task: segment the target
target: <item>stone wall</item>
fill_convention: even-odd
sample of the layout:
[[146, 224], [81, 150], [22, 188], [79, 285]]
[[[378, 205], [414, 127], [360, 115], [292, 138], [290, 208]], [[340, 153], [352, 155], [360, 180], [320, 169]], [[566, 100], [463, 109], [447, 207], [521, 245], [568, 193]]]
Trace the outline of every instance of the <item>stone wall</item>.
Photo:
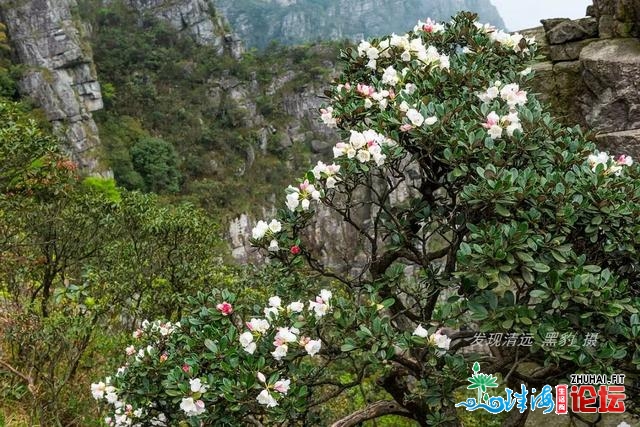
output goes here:
[[594, 4], [587, 9], [588, 17], [576, 20], [561, 18], [543, 20], [541, 27], [522, 31], [528, 35], [535, 35], [546, 60], [536, 65], [536, 88], [545, 100], [550, 102], [556, 114], [566, 119], [568, 124], [578, 124], [595, 132], [601, 148], [615, 154], [629, 154], [640, 160], [640, 41], [638, 37], [640, 29], [640, 0], [594, 0]]

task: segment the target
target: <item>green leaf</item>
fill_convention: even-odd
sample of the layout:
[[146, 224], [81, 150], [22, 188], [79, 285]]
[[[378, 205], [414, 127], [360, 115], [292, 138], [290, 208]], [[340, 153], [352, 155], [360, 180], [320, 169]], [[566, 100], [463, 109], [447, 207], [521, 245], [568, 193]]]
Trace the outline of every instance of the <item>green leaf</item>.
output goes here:
[[216, 353], [218, 352], [218, 347], [216, 344], [216, 343], [209, 339], [205, 339], [204, 343], [205, 347], [211, 351], [211, 352]]
[[354, 344], [350, 343], [346, 343], [341, 346], [341, 351], [344, 352], [349, 352], [354, 350], [358, 347]]
[[536, 271], [540, 272], [541, 273], [546, 273], [550, 271], [550, 267], [548, 265], [541, 263], [535, 263], [533, 267], [532, 268]]

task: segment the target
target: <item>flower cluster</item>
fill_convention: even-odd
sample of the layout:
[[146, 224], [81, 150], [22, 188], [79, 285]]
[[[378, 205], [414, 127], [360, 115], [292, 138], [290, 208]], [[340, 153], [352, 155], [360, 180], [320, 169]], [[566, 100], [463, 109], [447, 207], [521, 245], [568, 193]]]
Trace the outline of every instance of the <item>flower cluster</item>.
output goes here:
[[491, 102], [496, 99], [500, 99], [506, 102], [509, 109], [508, 114], [500, 116], [493, 110], [487, 115], [486, 120], [482, 125], [487, 131], [489, 135], [492, 139], [497, 139], [502, 137], [504, 129], [510, 137], [517, 130], [522, 132], [522, 128], [516, 107], [525, 105], [527, 101], [527, 92], [520, 89], [518, 84], [512, 83], [503, 85], [500, 81], [497, 81], [485, 91], [479, 94], [478, 97], [482, 102], [487, 103]]
[[493, 139], [497, 139], [501, 137], [505, 128], [508, 135], [512, 136], [515, 130], [523, 131], [522, 129], [517, 112], [513, 111], [506, 115], [500, 116], [494, 111], [491, 111], [486, 118], [486, 122], [481, 125], [487, 129], [489, 136]]
[[282, 396], [286, 395], [289, 390], [291, 381], [288, 379], [279, 380], [272, 384], [268, 383], [264, 374], [258, 371], [257, 376], [258, 380], [263, 384], [264, 388], [259, 394], [256, 399], [258, 403], [266, 406], [267, 407], [273, 407], [278, 406], [278, 403], [271, 391], [272, 390]]
[[527, 46], [532, 44], [535, 42], [535, 38], [526, 38], [517, 32], [512, 34], [502, 30], [498, 30], [494, 27], [488, 24], [483, 24], [476, 22], [475, 27], [481, 31], [489, 35], [489, 38], [493, 41], [502, 45], [507, 48], [513, 49], [516, 52], [520, 52], [528, 50], [528, 47], [522, 47], [521, 42], [524, 38], [526, 42]]
[[374, 86], [367, 85], [359, 82], [356, 87], [356, 93], [360, 96], [364, 98], [364, 106], [367, 110], [374, 105], [373, 101], [378, 102], [378, 107], [382, 110], [386, 109], [390, 101], [394, 100], [396, 96], [394, 88], [380, 90], [376, 90]]
[[[123, 427], [127, 426], [140, 427], [144, 424], [142, 422], [147, 414], [147, 411], [143, 408], [134, 409], [132, 405], [127, 403], [119, 398], [116, 387], [111, 384], [111, 378], [107, 377], [104, 382], [100, 382], [91, 384], [91, 391], [93, 398], [99, 401], [104, 399], [108, 404], [113, 406], [113, 416], [109, 416], [105, 417], [104, 421], [106, 425], [114, 427]], [[167, 418], [162, 412], [149, 419], [150, 424], [154, 426], [167, 426]]]
[[615, 158], [604, 152], [596, 152], [588, 156], [588, 164], [594, 172], [598, 166], [602, 164], [604, 168], [604, 174], [608, 175], [612, 174], [619, 175], [625, 166], [633, 166], [633, 160], [631, 156], [621, 155]]
[[309, 182], [310, 181], [306, 179], [296, 187], [290, 185], [286, 190], [287, 195], [286, 198], [286, 205], [291, 211], [295, 211], [299, 207], [305, 211], [309, 210], [311, 201], [318, 201], [323, 196], [320, 190], [316, 189], [315, 185]]
[[423, 31], [427, 33], [438, 33], [444, 31], [444, 25], [431, 20], [430, 18], [427, 18], [426, 23], [419, 20], [417, 24], [414, 28], [413, 32]]
[[265, 238], [270, 238], [270, 243], [268, 249], [270, 251], [279, 251], [279, 246], [277, 238], [277, 234], [282, 231], [282, 224], [278, 220], [274, 219], [270, 223], [260, 220], [252, 230], [252, 238], [259, 242]]
[[428, 339], [428, 343], [433, 346], [443, 350], [448, 350], [450, 346], [451, 339], [449, 338], [439, 330], [432, 334], [429, 333], [422, 325], [418, 325], [412, 334], [419, 337]]
[[[283, 305], [280, 297], [274, 296], [269, 299], [268, 306], [264, 308], [265, 319], [253, 318], [245, 324], [248, 330], [239, 335], [239, 341], [245, 352], [252, 354], [257, 350], [257, 341], [268, 334], [271, 329], [276, 331], [273, 340], [274, 349], [271, 354], [275, 360], [279, 361], [287, 355], [290, 345], [298, 345], [306, 351], [308, 355], [313, 356], [321, 350], [321, 341], [302, 336], [299, 329], [293, 326], [274, 327], [273, 323], [279, 320], [281, 314], [298, 314], [299, 318], [303, 318], [304, 304], [299, 301], [292, 302], [286, 306]], [[332, 294], [327, 290], [322, 290], [314, 301], [309, 301], [308, 310], [314, 313], [316, 319], [321, 318], [331, 310], [330, 301]]]
[[349, 159], [355, 158], [361, 163], [374, 162], [379, 166], [383, 165], [387, 155], [382, 153], [382, 147], [386, 145], [394, 145], [395, 142], [373, 130], [369, 129], [362, 132], [352, 130], [348, 143], [341, 142], [337, 143], [333, 149], [333, 153], [335, 158], [345, 157]]
[[184, 412], [187, 417], [198, 416], [206, 412], [205, 403], [199, 398], [207, 391], [208, 387], [200, 378], [194, 378], [189, 380], [190, 391], [192, 395], [187, 397], [183, 397], [179, 408]]

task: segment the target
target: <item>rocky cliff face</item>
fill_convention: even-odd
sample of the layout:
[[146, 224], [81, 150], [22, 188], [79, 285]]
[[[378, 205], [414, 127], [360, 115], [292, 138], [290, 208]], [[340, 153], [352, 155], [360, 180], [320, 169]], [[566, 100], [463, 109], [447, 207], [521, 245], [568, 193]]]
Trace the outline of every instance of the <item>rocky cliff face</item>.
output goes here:
[[395, 32], [403, 33], [412, 28], [418, 20], [430, 17], [440, 20], [447, 20], [459, 10], [469, 10], [479, 13], [480, 19], [503, 28], [504, 24], [496, 8], [487, 0], [217, 0], [216, 5], [230, 21], [233, 28], [249, 46], [265, 47], [273, 40], [289, 44], [299, 43], [323, 39], [358, 39]]
[[0, 3], [3, 20], [6, 24], [11, 41], [15, 49], [19, 62], [27, 66], [27, 70], [20, 84], [22, 91], [36, 101], [42, 108], [53, 125], [56, 132], [68, 142], [68, 147], [73, 157], [83, 169], [95, 172], [99, 170], [98, 159], [99, 138], [96, 125], [90, 112], [103, 108], [100, 88], [93, 65], [91, 49], [84, 36], [86, 30], [72, 12], [76, 5], [75, 0], [26, 0], [17, 2], [4, 0]]
[[205, 0], [130, 0], [130, 5], [137, 10], [150, 13], [156, 17], [166, 21], [179, 31], [189, 34], [200, 44], [214, 47], [219, 55], [226, 52], [237, 58], [242, 54], [243, 48], [242, 42], [233, 34], [225, 18], [217, 12], [213, 4]]
[[591, 16], [576, 20], [560, 19], [542, 20], [543, 27], [526, 31], [530, 34], [538, 34], [537, 40], [542, 42], [547, 61], [537, 64], [537, 88], [555, 109], [557, 114], [565, 116], [568, 123], [577, 123], [588, 129], [595, 131], [601, 147], [615, 154], [629, 154], [636, 159], [640, 158], [640, 41], [637, 37], [640, 30], [640, 2], [624, 0], [594, 0], [594, 5], [589, 7], [587, 11]]

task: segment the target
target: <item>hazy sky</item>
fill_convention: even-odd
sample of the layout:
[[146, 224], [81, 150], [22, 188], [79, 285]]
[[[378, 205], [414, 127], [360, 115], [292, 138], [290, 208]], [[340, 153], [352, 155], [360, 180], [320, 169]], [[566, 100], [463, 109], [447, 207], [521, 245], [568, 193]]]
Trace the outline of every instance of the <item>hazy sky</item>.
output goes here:
[[538, 26], [540, 19], [557, 17], [580, 18], [585, 16], [586, 7], [590, 4], [592, 4], [592, 0], [490, 0], [498, 9], [508, 29], [512, 31]]

